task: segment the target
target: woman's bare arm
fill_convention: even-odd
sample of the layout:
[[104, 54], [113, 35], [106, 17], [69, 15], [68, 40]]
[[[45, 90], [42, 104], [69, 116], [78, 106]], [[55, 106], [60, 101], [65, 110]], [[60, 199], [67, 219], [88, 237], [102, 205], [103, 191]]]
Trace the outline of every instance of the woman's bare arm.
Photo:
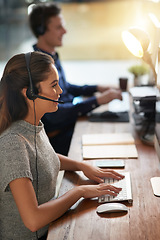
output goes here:
[[116, 196], [122, 189], [109, 185], [103, 183], [95, 185], [84, 185], [78, 186], [70, 190], [59, 198], [45, 203], [38, 206], [38, 204], [36, 196], [31, 180], [27, 178], [21, 178], [12, 181], [9, 185], [20, 214], [23, 222], [27, 228], [34, 232], [53, 221], [61, 216], [76, 202], [82, 197], [87, 198], [97, 197], [106, 194], [108, 194]]

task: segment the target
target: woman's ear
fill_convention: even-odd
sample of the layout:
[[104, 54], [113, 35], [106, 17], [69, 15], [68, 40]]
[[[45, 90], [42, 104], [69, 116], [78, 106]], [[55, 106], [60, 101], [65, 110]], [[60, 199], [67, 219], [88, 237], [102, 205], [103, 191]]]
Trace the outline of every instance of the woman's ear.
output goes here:
[[27, 97], [26, 93], [27, 89], [28, 88], [23, 88], [22, 91], [22, 95], [23, 93], [24, 97]]

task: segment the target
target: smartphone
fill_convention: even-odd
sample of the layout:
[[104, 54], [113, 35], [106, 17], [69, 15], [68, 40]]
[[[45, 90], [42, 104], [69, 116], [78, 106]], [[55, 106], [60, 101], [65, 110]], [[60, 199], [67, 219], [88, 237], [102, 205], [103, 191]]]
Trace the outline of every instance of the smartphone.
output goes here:
[[125, 167], [125, 163], [124, 160], [97, 160], [95, 164], [96, 164], [97, 167], [106, 168], [104, 167], [109, 167], [112, 168], [110, 167], [124, 168]]

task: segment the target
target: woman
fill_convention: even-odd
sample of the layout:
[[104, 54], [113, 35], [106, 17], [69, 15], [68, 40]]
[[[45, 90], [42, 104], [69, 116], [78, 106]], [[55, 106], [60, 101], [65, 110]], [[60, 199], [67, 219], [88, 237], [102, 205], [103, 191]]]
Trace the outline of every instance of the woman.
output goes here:
[[[41, 96], [57, 101], [62, 91], [58, 83], [58, 74], [51, 57], [45, 54], [37, 52], [31, 53], [28, 71], [26, 65], [25, 54], [20, 54], [15, 56], [10, 59], [6, 65], [0, 84], [0, 151], [1, 155], [0, 168], [0, 210], [1, 208], [0, 221], [1, 225], [0, 230], [0, 239], [21, 239], [25, 240], [34, 239], [46, 239], [42, 237], [46, 234], [48, 228], [48, 224], [62, 215], [78, 200], [82, 197], [87, 198], [97, 197], [106, 194], [117, 195], [121, 189], [108, 185], [104, 184], [102, 178], [105, 177], [110, 177], [122, 180], [123, 176], [112, 170], [103, 170], [89, 165], [83, 162], [79, 162], [58, 154], [56, 154], [49, 142], [44, 130], [43, 125], [40, 120], [46, 112], [52, 112], [58, 110], [58, 103], [37, 98], [34, 100], [29, 99], [26, 94], [27, 90], [30, 86], [30, 82], [33, 82], [34, 91]], [[57, 199], [54, 199], [57, 175], [59, 170], [82, 171], [89, 178], [97, 182], [97, 185], [83, 185], [75, 187], [62, 196]]]

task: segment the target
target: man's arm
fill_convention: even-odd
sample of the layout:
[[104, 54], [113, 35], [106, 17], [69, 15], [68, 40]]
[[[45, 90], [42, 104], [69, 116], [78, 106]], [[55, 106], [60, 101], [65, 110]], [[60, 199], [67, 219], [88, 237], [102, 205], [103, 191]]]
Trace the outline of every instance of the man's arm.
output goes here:
[[95, 108], [99, 106], [97, 102], [96, 97], [93, 96], [81, 102], [74, 105], [71, 103], [65, 103], [62, 105], [59, 104], [59, 109], [55, 112], [51, 113], [47, 113], [43, 116], [42, 120], [45, 125], [45, 128], [48, 133], [57, 129], [61, 129], [66, 126], [70, 124], [75, 123], [76, 119], [80, 116], [82, 116], [86, 114]]
[[74, 96], [90, 96], [94, 94], [96, 91], [97, 93], [97, 85], [84, 85], [82, 86], [71, 84], [67, 82], [67, 84], [68, 92], [72, 94]]

